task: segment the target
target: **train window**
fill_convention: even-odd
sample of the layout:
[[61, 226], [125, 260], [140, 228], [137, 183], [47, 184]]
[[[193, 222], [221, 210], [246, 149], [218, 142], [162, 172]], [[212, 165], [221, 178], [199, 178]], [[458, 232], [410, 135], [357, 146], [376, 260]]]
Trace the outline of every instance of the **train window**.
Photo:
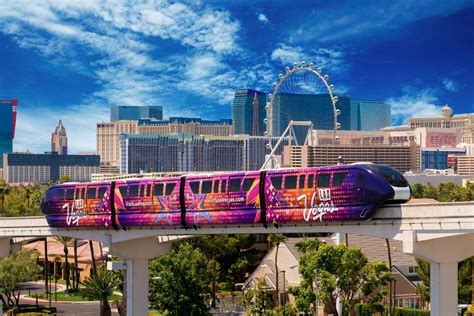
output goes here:
[[314, 182], [314, 176], [315, 175], [312, 174], [308, 175], [307, 186], [309, 188], [313, 188]]
[[297, 176], [286, 176], [285, 179], [284, 188], [287, 189], [296, 189], [297, 185]]
[[67, 188], [66, 193], [65, 199], [68, 200], [73, 200], [74, 198], [74, 190], [72, 189], [68, 189]]
[[49, 202], [54, 200], [54, 193], [60, 190], [52, 189], [50, 189], [46, 191], [44, 199], [45, 202]]
[[335, 173], [333, 176], [332, 184], [333, 186], [337, 186], [341, 185], [345, 178], [347, 174], [345, 173]]
[[282, 178], [281, 176], [277, 176], [275, 177], [271, 177], [271, 182], [273, 186], [275, 189], [280, 190], [282, 187]]
[[240, 187], [242, 179], [240, 178], [231, 178], [229, 184], [229, 192], [240, 192], [241, 188]]
[[191, 189], [192, 193], [197, 194], [199, 194], [199, 188], [200, 182], [198, 181], [192, 181], [194, 182], [190, 182], [189, 185]]
[[214, 180], [213, 187], [213, 191], [214, 193], [218, 193], [219, 189], [219, 180]]
[[370, 165], [369, 167], [370, 169], [374, 169], [379, 173], [393, 186], [397, 187], [401, 187], [408, 186], [408, 184], [406, 180], [400, 172], [393, 168], [386, 165], [378, 164], [376, 165]]
[[139, 190], [139, 186], [137, 185], [131, 185], [130, 184], [129, 189], [128, 197], [138, 197]]
[[248, 179], [244, 179], [242, 187], [242, 190], [248, 192], [252, 186], [255, 180], [256, 179], [250, 178], [246, 178]]
[[149, 184], [145, 187], [147, 188], [146, 191], [147, 189], [146, 194], [147, 196], [151, 196], [151, 184]]
[[81, 199], [85, 199], [85, 188], [82, 188], [81, 193]]
[[156, 196], [162, 196], [163, 194], [164, 184], [160, 183], [156, 183], [154, 184], [154, 188], [153, 195]]
[[301, 189], [305, 188], [305, 175], [300, 175], [299, 180], [299, 188]]
[[221, 181], [221, 193], [225, 193], [227, 188], [227, 180], [225, 179]]
[[203, 181], [202, 184], [201, 189], [201, 193], [203, 194], [207, 194], [212, 192], [212, 181]]
[[128, 195], [127, 194], [128, 186], [124, 185], [118, 187], [120, 193], [123, 199], [124, 198]]
[[64, 199], [65, 191], [64, 189], [58, 189], [57, 192], [58, 199], [62, 200]]
[[165, 189], [166, 192], [164, 193], [168, 196], [171, 195], [176, 185], [175, 183], [167, 183]]
[[318, 174], [317, 177], [317, 184], [318, 188], [321, 187], [329, 187], [330, 185], [330, 174]]
[[107, 190], [107, 188], [105, 187], [99, 187], [98, 192], [98, 199], [102, 199]]
[[359, 188], [362, 188], [364, 184], [364, 175], [360, 173], [358, 175], [357, 184]]
[[139, 189], [139, 191], [140, 193], [139, 192], [140, 197], [144, 197], [145, 195], [145, 185], [141, 185]]
[[87, 191], [87, 199], [96, 199], [96, 196], [97, 188], [93, 187], [92, 188], [88, 188]]

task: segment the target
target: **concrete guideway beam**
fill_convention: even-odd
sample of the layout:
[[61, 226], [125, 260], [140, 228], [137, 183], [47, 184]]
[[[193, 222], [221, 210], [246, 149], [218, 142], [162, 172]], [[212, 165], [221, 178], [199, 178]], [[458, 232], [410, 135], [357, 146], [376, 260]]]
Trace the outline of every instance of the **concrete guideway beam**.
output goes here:
[[125, 283], [127, 304], [127, 316], [142, 315], [148, 315], [148, 283], [149, 279], [148, 266], [148, 260], [154, 257], [160, 256], [170, 250], [172, 245], [173, 239], [165, 241], [156, 237], [151, 237], [147, 238], [143, 238], [130, 241], [115, 243], [111, 245], [110, 251], [113, 255], [122, 256], [126, 261], [127, 266]]

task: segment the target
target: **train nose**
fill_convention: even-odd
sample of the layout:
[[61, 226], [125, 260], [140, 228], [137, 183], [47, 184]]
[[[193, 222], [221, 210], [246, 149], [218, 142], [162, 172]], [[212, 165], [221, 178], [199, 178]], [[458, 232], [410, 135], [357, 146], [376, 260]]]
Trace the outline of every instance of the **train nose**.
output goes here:
[[394, 191], [394, 196], [392, 199], [392, 200], [399, 201], [406, 201], [410, 200], [411, 195], [411, 191], [409, 186], [403, 187], [396, 187], [392, 186], [392, 188]]

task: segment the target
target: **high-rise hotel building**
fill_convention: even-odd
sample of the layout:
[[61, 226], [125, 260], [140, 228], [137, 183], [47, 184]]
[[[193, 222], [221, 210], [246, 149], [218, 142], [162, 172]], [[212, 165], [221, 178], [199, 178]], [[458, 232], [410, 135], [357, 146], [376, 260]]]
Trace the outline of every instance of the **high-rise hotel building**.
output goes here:
[[[255, 135], [258, 130], [258, 135], [262, 135], [266, 129], [264, 121], [266, 117], [266, 112], [265, 108], [266, 104], [266, 94], [260, 91], [249, 89], [242, 89], [240, 90], [236, 90], [235, 93], [232, 110], [232, 117], [235, 129], [235, 134], [240, 134]], [[258, 112], [254, 110], [258, 108]], [[258, 124], [258, 127], [253, 125]]]
[[228, 136], [233, 134], [234, 128], [231, 120], [227, 119], [216, 121], [203, 120], [198, 118], [173, 117], [168, 120], [141, 119], [137, 121], [135, 120], [127, 120], [97, 123], [97, 151], [101, 158], [101, 171], [109, 173], [118, 173], [120, 166], [120, 135], [122, 134], [163, 135], [179, 133], [185, 133], [197, 135], [209, 135]]
[[51, 152], [55, 152], [61, 155], [67, 155], [68, 146], [68, 142], [66, 130], [64, 126], [63, 125], [61, 120], [59, 120], [59, 123], [55, 130], [52, 134], [51, 139]]
[[[4, 153], [11, 153], [13, 150], [13, 140], [15, 135], [16, 117], [18, 104], [18, 100], [14, 99], [12, 100], [0, 100], [0, 155]], [[0, 158], [0, 168], [2, 168], [3, 163]]]
[[144, 118], [150, 118], [159, 120], [163, 119], [163, 106], [112, 106], [111, 109], [111, 119], [110, 117], [111, 122], [122, 120], [138, 120]]

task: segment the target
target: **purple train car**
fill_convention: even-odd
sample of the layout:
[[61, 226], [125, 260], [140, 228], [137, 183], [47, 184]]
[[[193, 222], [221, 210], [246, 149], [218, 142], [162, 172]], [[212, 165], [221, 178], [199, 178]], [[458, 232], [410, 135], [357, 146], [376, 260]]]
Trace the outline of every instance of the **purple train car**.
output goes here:
[[269, 225], [324, 222], [329, 221], [353, 221], [370, 219], [379, 205], [389, 203], [404, 203], [410, 199], [411, 192], [408, 183], [401, 173], [387, 165], [364, 163], [314, 168], [299, 168], [232, 173], [215, 173], [166, 178], [121, 180], [107, 182], [62, 184], [51, 187], [44, 196], [41, 208], [50, 225], [56, 227], [110, 227], [116, 229], [140, 226], [180, 226], [185, 228], [212, 225], [256, 224]]

